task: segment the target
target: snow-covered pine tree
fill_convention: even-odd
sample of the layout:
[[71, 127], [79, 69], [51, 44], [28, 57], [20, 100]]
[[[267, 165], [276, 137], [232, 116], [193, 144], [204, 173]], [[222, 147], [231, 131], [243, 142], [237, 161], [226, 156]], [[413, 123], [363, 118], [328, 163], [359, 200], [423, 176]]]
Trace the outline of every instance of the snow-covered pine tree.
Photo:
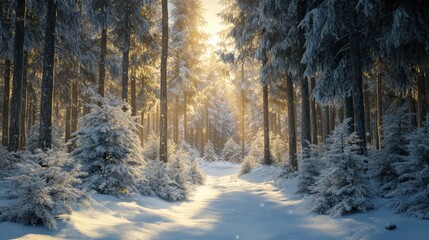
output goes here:
[[175, 189], [169, 193], [170, 197], [169, 201], [170, 200], [176, 201], [177, 200], [184, 200], [189, 198], [194, 190], [194, 185], [191, 178], [190, 171], [190, 166], [191, 160], [189, 154], [182, 150], [178, 150], [173, 156], [171, 156], [169, 161], [167, 164], [167, 169], [169, 177], [175, 184]]
[[[158, 160], [159, 158], [159, 147], [160, 149], [159, 142], [159, 137], [155, 134], [151, 134], [145, 142], [145, 145], [143, 149], [143, 153], [142, 153], [145, 160]], [[169, 140], [168, 143], [167, 156], [172, 156], [175, 152], [176, 151], [176, 147], [175, 143]]]
[[214, 162], [219, 160], [219, 159], [218, 155], [217, 155], [212, 142], [209, 140], [204, 147], [204, 154], [203, 159], [208, 162]]
[[397, 212], [402, 213], [408, 216], [425, 219], [429, 219], [429, 156], [429, 114], [426, 117], [426, 124], [422, 127], [410, 133], [407, 139], [409, 141], [407, 148], [409, 155], [405, 161], [399, 162], [394, 164], [394, 169], [399, 175], [398, 180], [399, 184], [393, 194], [399, 197], [397, 201], [393, 205], [393, 207]]
[[348, 124], [350, 120], [349, 118], [337, 127], [329, 138], [329, 143], [327, 150], [322, 159], [327, 164], [326, 168], [322, 170], [320, 175], [317, 179], [312, 190], [313, 195], [312, 200], [313, 204], [312, 211], [337, 217], [356, 211], [366, 211], [375, 207], [371, 200], [373, 194], [367, 174], [367, 158], [359, 153], [360, 148], [358, 144], [359, 138], [355, 132], [349, 134]]
[[8, 178], [9, 183], [13, 186], [11, 194], [18, 197], [17, 201], [12, 205], [4, 209], [0, 215], [0, 219], [10, 221], [33, 225], [41, 224], [50, 229], [55, 229], [57, 224], [54, 216], [61, 214], [71, 214], [74, 206], [87, 206], [90, 199], [86, 192], [78, 189], [76, 185], [81, 183], [78, 177], [81, 175], [80, 170], [77, 164], [72, 162], [68, 155], [62, 151], [54, 150], [49, 150], [45, 153], [37, 149], [36, 153], [23, 153], [22, 156], [23, 161], [16, 164], [13, 177]]
[[304, 158], [300, 157], [300, 166], [298, 180], [298, 193], [307, 194], [311, 193], [311, 190], [317, 179], [320, 174], [321, 169], [324, 167], [322, 163], [319, 159], [323, 157], [319, 154], [319, 150], [317, 145], [309, 144], [308, 146], [309, 148], [307, 152], [308, 154], [308, 158]]
[[135, 191], [141, 174], [140, 169], [144, 163], [140, 141], [138, 134], [140, 129], [127, 106], [127, 111], [123, 111], [125, 103], [116, 99], [111, 95], [106, 98], [93, 98], [100, 103], [100, 106], [93, 104], [92, 109], [90, 113], [81, 118], [81, 127], [77, 132], [72, 140], [76, 140], [76, 148], [71, 154], [73, 158], [81, 162], [83, 166], [83, 170], [89, 174], [84, 180], [84, 184], [87, 188], [95, 190], [99, 193], [108, 194], [116, 196], [126, 196]]
[[414, 128], [410, 121], [410, 114], [406, 105], [400, 105], [400, 103], [394, 103], [383, 118], [383, 123], [382, 128], [383, 138], [381, 144], [383, 148], [375, 154], [373, 161], [371, 163], [372, 174], [377, 180], [380, 187], [380, 192], [381, 196], [388, 197], [390, 193], [396, 189], [398, 182], [398, 174], [394, 168], [394, 164], [405, 161], [407, 154], [407, 146], [408, 142], [407, 137], [409, 133], [413, 131]]
[[241, 158], [241, 147], [236, 143], [232, 137], [230, 138], [229, 138], [227, 142], [226, 142], [221, 154], [221, 160], [224, 161], [228, 161], [234, 163], [240, 163], [242, 159]]

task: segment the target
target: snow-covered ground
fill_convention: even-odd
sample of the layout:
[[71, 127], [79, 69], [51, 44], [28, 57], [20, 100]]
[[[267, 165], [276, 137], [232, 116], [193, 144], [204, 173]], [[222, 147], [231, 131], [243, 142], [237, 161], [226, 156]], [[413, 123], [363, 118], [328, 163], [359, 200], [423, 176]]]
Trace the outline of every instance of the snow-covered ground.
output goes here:
[[[278, 174], [278, 169], [271, 167], [261, 167], [240, 178], [235, 177], [240, 166], [222, 162], [202, 165], [208, 176], [206, 185], [199, 187], [192, 200], [183, 202], [167, 202], [156, 198], [144, 197], [136, 195], [133, 200], [123, 200], [103, 195], [94, 195], [95, 201], [90, 209], [79, 210], [70, 215], [62, 216], [57, 230], [52, 231], [42, 228], [7, 222], [0, 223], [0, 239], [18, 238], [23, 239], [289, 239], [411, 239], [415, 240], [426, 239], [429, 234], [429, 221], [415, 219], [393, 214], [385, 207], [386, 201], [378, 201], [379, 208], [371, 212], [356, 214], [341, 218], [334, 218], [308, 213], [307, 201], [295, 194], [296, 179], [292, 178], [275, 184], [272, 179]], [[398, 228], [392, 231], [385, 230], [384, 226], [390, 222], [396, 224]]]

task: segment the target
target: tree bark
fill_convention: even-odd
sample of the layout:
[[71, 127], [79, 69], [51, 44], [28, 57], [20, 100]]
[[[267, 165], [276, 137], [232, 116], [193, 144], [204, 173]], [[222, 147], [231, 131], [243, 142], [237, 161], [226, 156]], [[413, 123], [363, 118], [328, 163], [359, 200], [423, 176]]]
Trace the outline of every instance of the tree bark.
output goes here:
[[22, 114], [20, 121], [21, 121], [20, 126], [21, 131], [20, 140], [20, 147], [21, 149], [25, 147], [26, 141], [26, 130], [27, 110], [27, 87], [28, 89], [27, 82], [28, 61], [28, 54], [26, 51], [24, 54], [23, 81], [22, 102], [21, 108]]
[[105, 64], [106, 60], [107, 44], [107, 30], [105, 26], [104, 26], [101, 32], [100, 51], [99, 73], [98, 90], [99, 95], [102, 97], [106, 96], [105, 95]]
[[161, 62], [161, 66], [160, 91], [161, 117], [160, 140], [160, 160], [164, 162], [168, 162], [167, 149], [167, 133], [168, 129], [167, 122], [167, 115], [168, 111], [167, 100], [167, 68], [168, 46], [168, 1], [166, 0], [162, 0], [162, 43]]
[[372, 139], [371, 132], [371, 124], [370, 107], [370, 97], [369, 86], [367, 85], [365, 85], [364, 97], [365, 105], [365, 118], [366, 136], [367, 134], [366, 139], [367, 143], [371, 143]]
[[317, 120], [316, 105], [314, 97], [312, 97], [312, 94], [314, 90], [315, 86], [315, 79], [313, 78], [311, 78], [310, 83], [310, 87], [311, 91], [310, 92], [310, 97], [311, 101], [310, 103], [311, 117], [311, 121], [312, 139], [312, 144], [318, 145], [317, 130]]
[[324, 106], [323, 109], [323, 114], [322, 112], [323, 120], [323, 138], [326, 143], [326, 141], [330, 133], [330, 119], [329, 106]]
[[[130, 30], [129, 15], [130, 14], [126, 14], [125, 19], [125, 25], [124, 42], [124, 46], [122, 58], [122, 99], [124, 102], [128, 102], [128, 92], [129, 72], [129, 63], [130, 43]], [[125, 7], [126, 9], [126, 13], [130, 12], [130, 6], [126, 5]]]
[[272, 161], [271, 158], [270, 149], [269, 130], [269, 117], [268, 98], [268, 86], [265, 84], [263, 87], [263, 105], [264, 133], [264, 164], [267, 165], [271, 165]]
[[411, 114], [410, 119], [410, 123], [411, 121], [412, 126], [417, 127], [417, 113], [416, 102], [412, 95], [410, 93], [407, 97], [407, 98], [409, 105], [409, 111]]
[[79, 98], [78, 93], [78, 86], [77, 81], [73, 81], [71, 84], [72, 87], [71, 92], [72, 97], [71, 110], [71, 133], [73, 133], [77, 131], [78, 115], [78, 102]]
[[346, 119], [350, 119], [348, 126], [349, 129], [349, 133], [352, 133], [354, 130], [354, 110], [353, 99], [351, 96], [347, 96], [345, 100], [345, 115]]
[[2, 114], [3, 118], [3, 123], [2, 128], [3, 126], [2, 135], [2, 144], [4, 147], [8, 147], [9, 137], [9, 116], [10, 96], [10, 83], [11, 61], [7, 59], [5, 60], [4, 75], [4, 87], [3, 106], [3, 110]]
[[295, 113], [295, 109], [294, 96], [293, 85], [292, 80], [290, 76], [287, 76], [287, 89], [286, 91], [288, 106], [289, 138], [289, 160], [293, 171], [297, 171], [298, 169], [298, 165], [296, 153], [297, 150], [296, 145], [296, 134]]
[[177, 95], [176, 94], [175, 99], [176, 103], [174, 115], [173, 131], [173, 135], [174, 141], [176, 145], [179, 143], [179, 109], [179, 96]]
[[377, 127], [376, 125], [377, 131], [377, 149], [381, 149], [382, 133], [382, 121], [383, 111], [382, 92], [382, 79], [381, 75], [380, 64], [378, 64], [377, 69], [377, 76], [376, 80], [377, 82], [376, 87], [376, 91], [377, 115]]
[[20, 135], [22, 130], [20, 129], [22, 113], [22, 98], [23, 90], [24, 58], [24, 48], [25, 32], [26, 10], [26, 0], [17, 0], [16, 11], [15, 33], [14, 48], [14, 67], [12, 92], [12, 96], [10, 110], [9, 140], [9, 144], [8, 151], [16, 151], [19, 149]]
[[187, 119], [187, 93], [188, 92], [184, 91], [183, 96], [184, 100], [183, 107], [183, 114], [184, 120], [183, 124], [184, 130], [184, 141], [187, 142], [188, 142]]
[[136, 94], [136, 79], [134, 74], [132, 74], [131, 79], [131, 110], [132, 116], [137, 116], [137, 111]]
[[425, 90], [426, 92], [426, 87], [424, 75], [422, 72], [417, 78], [417, 87], [418, 107], [418, 127], [420, 128], [424, 126], [425, 118], [427, 113], [426, 110], [426, 95]]

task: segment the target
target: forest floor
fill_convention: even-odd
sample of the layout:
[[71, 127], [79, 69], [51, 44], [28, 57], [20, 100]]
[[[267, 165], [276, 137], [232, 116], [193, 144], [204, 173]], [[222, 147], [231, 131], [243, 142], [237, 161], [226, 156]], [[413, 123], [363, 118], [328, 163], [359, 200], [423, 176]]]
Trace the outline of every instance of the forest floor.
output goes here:
[[[291, 178], [273, 182], [279, 170], [274, 167], [261, 167], [237, 179], [238, 165], [225, 163], [204, 163], [203, 168], [208, 175], [206, 185], [199, 187], [191, 200], [182, 202], [168, 202], [155, 198], [136, 195], [133, 200], [122, 200], [104, 195], [93, 195], [95, 201], [89, 209], [76, 210], [72, 215], [61, 215], [57, 230], [52, 231], [42, 228], [7, 222], [0, 223], [0, 239], [145, 239], [336, 239], [426, 239], [429, 232], [429, 221], [415, 219], [393, 214], [386, 208], [384, 200], [378, 200], [379, 209], [365, 213], [360, 213], [341, 218], [334, 218], [308, 213], [308, 201], [295, 193], [296, 179]], [[399, 227], [392, 231], [385, 230], [384, 226], [391, 221]]]

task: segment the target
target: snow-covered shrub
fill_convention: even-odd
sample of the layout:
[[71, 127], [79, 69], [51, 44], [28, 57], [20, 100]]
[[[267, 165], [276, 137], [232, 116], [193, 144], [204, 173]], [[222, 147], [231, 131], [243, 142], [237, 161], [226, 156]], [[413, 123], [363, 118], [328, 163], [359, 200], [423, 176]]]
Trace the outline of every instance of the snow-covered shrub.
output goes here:
[[297, 193], [309, 194], [320, 173], [320, 170], [324, 167], [319, 159], [321, 158], [321, 154], [319, 154], [319, 150], [317, 145], [310, 144], [307, 151], [308, 155], [307, 159], [300, 156], [300, 165], [298, 179], [298, 184], [297, 186], [298, 188]]
[[406, 148], [408, 143], [407, 136], [414, 128], [410, 121], [410, 115], [407, 106], [402, 106], [397, 103], [390, 108], [389, 113], [383, 116], [383, 124], [382, 126], [383, 138], [381, 142], [382, 149], [376, 152], [373, 156], [370, 167], [372, 174], [375, 178], [380, 186], [380, 194], [384, 197], [388, 197], [390, 193], [396, 189], [398, 182], [398, 174], [393, 167], [397, 163], [405, 161], [408, 153]]
[[371, 198], [373, 197], [372, 189], [366, 172], [367, 166], [366, 157], [359, 154], [358, 137], [356, 133], [348, 134], [348, 119], [337, 127], [329, 138], [329, 144], [325, 153], [322, 159], [327, 165], [321, 172], [320, 176], [317, 179], [312, 190], [313, 195], [312, 198], [313, 206], [312, 211], [336, 217], [341, 216], [354, 211], [365, 211], [374, 208]]
[[208, 140], [208, 141], [204, 147], [204, 154], [203, 159], [208, 162], [212, 162], [220, 160], [219, 159], [219, 158], [215, 151], [214, 146], [210, 140]]
[[241, 147], [236, 143], [232, 137], [230, 138], [229, 138], [227, 142], [226, 142], [221, 154], [221, 160], [224, 161], [228, 161], [233, 163], [237, 163], [241, 162]]
[[143, 195], [152, 196], [157, 196], [163, 199], [173, 201], [189, 199], [194, 191], [196, 185], [200, 185], [204, 183], [205, 179], [205, 175], [199, 167], [198, 162], [194, 159], [184, 150], [179, 150], [169, 158], [169, 162], [166, 164], [158, 160], [152, 160], [148, 161], [144, 169], [144, 179], [141, 184], [140, 190]]
[[255, 157], [251, 155], [247, 155], [243, 160], [240, 166], [239, 174], [240, 176], [248, 173], [253, 169], [258, 166], [261, 160], [256, 158]]
[[80, 183], [79, 177], [80, 171], [78, 167], [73, 167], [73, 164], [66, 153], [61, 151], [51, 150], [45, 153], [37, 150], [35, 154], [23, 154], [21, 163], [16, 164], [16, 168], [14, 171], [14, 176], [7, 179], [12, 186], [12, 194], [18, 198], [15, 204], [5, 209], [0, 215], [0, 219], [34, 225], [42, 224], [49, 229], [55, 229], [57, 224], [54, 217], [60, 214], [72, 214], [72, 207], [79, 206], [88, 206], [89, 196], [83, 191], [76, 188], [75, 186]]
[[399, 174], [398, 180], [399, 184], [393, 194], [399, 198], [394, 204], [393, 207], [397, 212], [410, 216], [425, 219], [429, 219], [429, 116], [428, 114], [425, 126], [411, 133], [408, 138], [409, 143], [407, 147], [409, 154], [405, 161], [394, 164], [395, 171]]
[[180, 149], [181, 149], [189, 153], [191, 157], [191, 158], [195, 159], [199, 159], [201, 155], [201, 154], [197, 149], [193, 147], [189, 144], [185, 142], [182, 142], [180, 145]]
[[125, 103], [110, 96], [106, 99], [98, 98], [94, 98], [101, 103], [101, 106], [91, 104], [91, 112], [80, 119], [81, 127], [75, 135], [76, 148], [71, 154], [73, 158], [81, 162], [84, 170], [89, 175], [84, 178], [84, 187], [95, 190], [99, 193], [108, 194], [120, 197], [129, 195], [130, 193], [135, 192], [139, 179], [142, 175], [140, 169], [144, 163], [139, 136], [139, 127], [135, 120], [131, 115], [130, 110], [123, 111]]
[[[40, 122], [36, 121], [34, 125], [29, 129], [28, 134], [26, 141], [26, 150], [32, 152], [39, 148], [39, 136]], [[65, 145], [63, 136], [62, 131], [56, 120], [54, 118], [53, 122], [52, 135], [52, 149], [58, 150], [62, 150], [63, 149]]]
[[287, 156], [286, 158], [287, 153], [286, 144], [284, 140], [279, 136], [281, 135], [275, 135], [271, 133], [270, 136], [270, 151], [272, 155], [272, 160], [274, 165], [281, 166], [285, 164], [286, 162]]

